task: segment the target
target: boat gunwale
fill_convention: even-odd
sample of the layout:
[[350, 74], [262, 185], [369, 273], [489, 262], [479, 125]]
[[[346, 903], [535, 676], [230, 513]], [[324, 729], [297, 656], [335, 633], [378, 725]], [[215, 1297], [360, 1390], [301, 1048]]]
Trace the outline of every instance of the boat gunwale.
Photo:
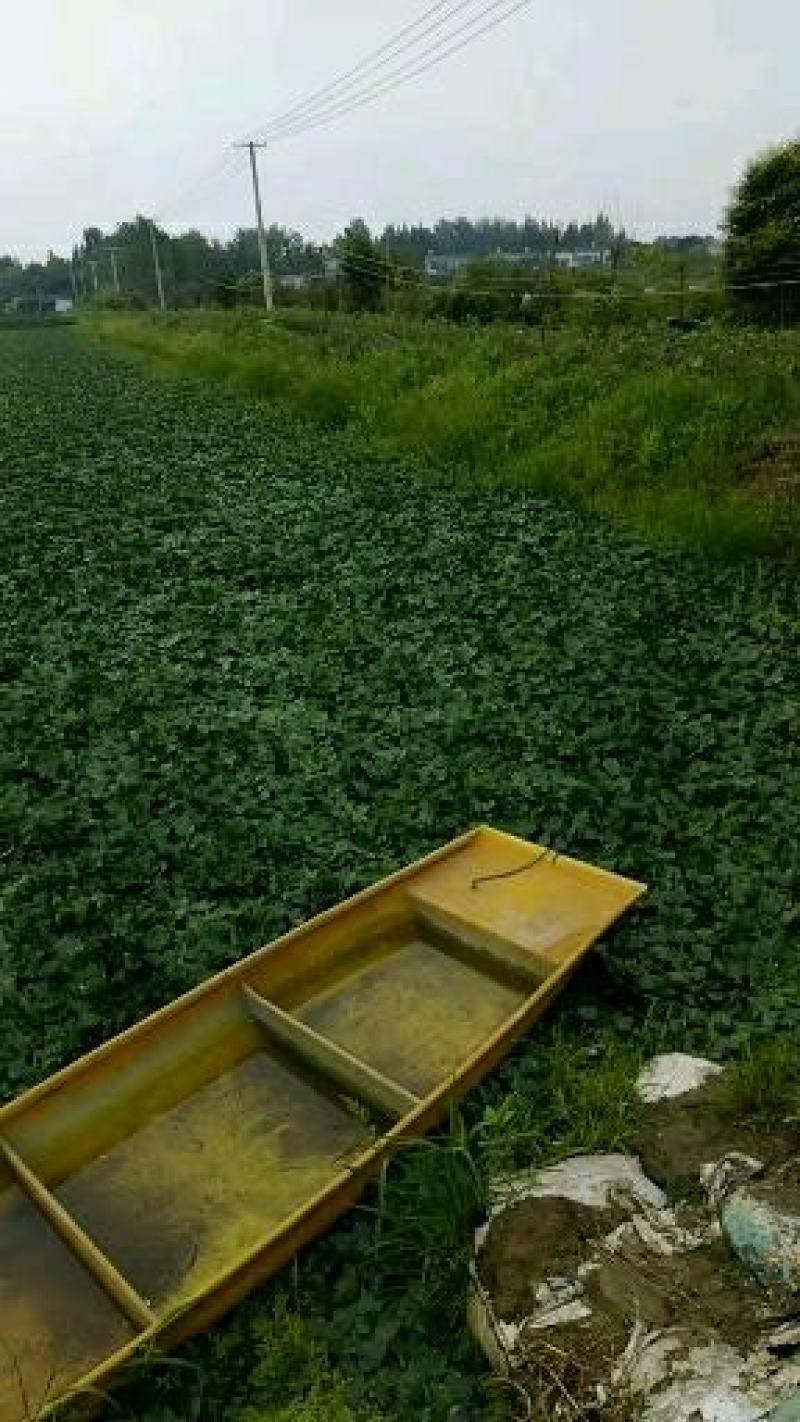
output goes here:
[[234, 987], [249, 969], [267, 960], [272, 953], [284, 948], [312, 930], [316, 929], [410, 877], [418, 871], [442, 860], [463, 848], [488, 827], [476, 827], [420, 859], [381, 879], [297, 925], [278, 937], [259, 947], [150, 1013], [76, 1059], [0, 1107], [0, 1137], [8, 1123], [67, 1084], [77, 1080], [95, 1065], [128, 1044], [145, 1038], [172, 1018], [177, 1018], [197, 1003], [230, 985]]

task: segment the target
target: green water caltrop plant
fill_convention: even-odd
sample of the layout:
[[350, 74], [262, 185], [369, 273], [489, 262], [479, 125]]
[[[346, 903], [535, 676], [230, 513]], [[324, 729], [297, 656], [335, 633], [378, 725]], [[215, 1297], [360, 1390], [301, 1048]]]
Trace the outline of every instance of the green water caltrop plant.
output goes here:
[[648, 881], [651, 894], [574, 984], [561, 1008], [464, 1105], [445, 1133], [394, 1162], [384, 1187], [220, 1328], [134, 1379], [117, 1403], [120, 1417], [148, 1422], [311, 1422], [328, 1395], [344, 1422], [502, 1417], [506, 1405], [490, 1384], [462, 1323], [468, 1245], [490, 1172], [629, 1139], [630, 1084], [640, 1056], [655, 1044], [730, 1056], [757, 1037], [798, 1037], [796, 828], [800, 818], [799, 674], [796, 573], [781, 563], [705, 564], [677, 551], [649, 546], [590, 513], [548, 500], [532, 487], [454, 479], [447, 471], [371, 450], [362, 437], [320, 428], [205, 385], [167, 382], [65, 330], [0, 336], [3, 680], [0, 1077], [7, 1098], [262, 942], [481, 820]]

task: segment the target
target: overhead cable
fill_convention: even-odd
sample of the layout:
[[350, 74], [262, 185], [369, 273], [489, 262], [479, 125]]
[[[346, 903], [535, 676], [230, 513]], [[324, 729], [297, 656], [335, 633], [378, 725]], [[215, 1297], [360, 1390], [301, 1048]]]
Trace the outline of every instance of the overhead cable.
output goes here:
[[[265, 133], [289, 121], [295, 121], [309, 110], [319, 108], [322, 102], [331, 103], [337, 95], [367, 80], [380, 69], [393, 62], [398, 55], [419, 44], [425, 37], [439, 28], [478, 0], [440, 0], [423, 13], [417, 20], [406, 26], [343, 74], [297, 103], [266, 121], [262, 129], [254, 130], [253, 135]], [[424, 22], [437, 14], [441, 16], [425, 27]]]
[[[269, 142], [277, 142], [317, 128], [373, 102], [436, 66], [483, 35], [496, 28], [532, 1], [518, 0], [509, 5], [507, 0], [494, 0], [470, 20], [405, 64], [375, 87], [355, 94], [342, 103], [309, 115], [307, 120], [299, 119], [297, 123], [260, 131], [260, 135]], [[456, 43], [449, 43], [457, 33], [462, 36]], [[502, 5], [507, 7], [499, 14], [495, 13]], [[474, 27], [482, 19], [486, 20], [484, 24]], [[424, 58], [424, 63], [417, 63], [418, 58]]]

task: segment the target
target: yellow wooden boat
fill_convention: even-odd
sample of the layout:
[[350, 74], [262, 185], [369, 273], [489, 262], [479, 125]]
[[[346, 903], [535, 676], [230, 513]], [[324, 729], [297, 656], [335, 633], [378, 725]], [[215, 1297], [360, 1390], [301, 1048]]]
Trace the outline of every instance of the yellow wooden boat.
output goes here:
[[366, 1182], [403, 1138], [420, 1134], [444, 1115], [449, 1101], [488, 1072], [550, 1004], [591, 944], [644, 891], [642, 885], [487, 828], [479, 828], [254, 953], [0, 1110], [0, 1420], [11, 1422], [47, 1416], [66, 1395], [100, 1389], [145, 1342], [167, 1347], [209, 1324], [354, 1203]]

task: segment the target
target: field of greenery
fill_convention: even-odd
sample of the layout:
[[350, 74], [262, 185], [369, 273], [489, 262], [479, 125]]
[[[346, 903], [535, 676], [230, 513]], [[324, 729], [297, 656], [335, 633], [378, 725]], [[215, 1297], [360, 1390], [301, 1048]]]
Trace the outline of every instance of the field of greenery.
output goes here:
[[537, 307], [535, 327], [488, 326], [287, 309], [269, 324], [252, 311], [93, 316], [92, 320], [105, 336], [158, 358], [165, 368], [219, 380], [232, 389], [262, 398], [327, 430], [352, 429], [387, 454], [431, 461], [463, 481], [503, 482], [532, 489], [623, 519], [652, 538], [692, 546], [717, 559], [756, 554], [796, 557], [800, 548], [800, 508], [797, 479], [787, 493], [776, 451], [787, 433], [795, 443], [800, 423], [800, 331], [756, 330], [720, 322], [677, 333], [661, 319], [643, 318], [637, 301], [571, 303], [566, 314]]
[[[7, 1098], [275, 934], [482, 820], [648, 881], [647, 905], [616, 931], [558, 1009], [454, 1115], [448, 1132], [408, 1149], [392, 1166], [385, 1186], [223, 1324], [170, 1359], [149, 1361], [107, 1415], [138, 1422], [469, 1422], [514, 1416], [515, 1401], [488, 1379], [462, 1323], [468, 1245], [491, 1171], [572, 1148], [624, 1144], [633, 1126], [629, 1086], [639, 1058], [656, 1044], [731, 1056], [764, 1039], [800, 1044], [797, 956], [800, 796], [800, 674], [796, 569], [784, 559], [709, 560], [646, 539], [594, 510], [544, 496], [545, 479], [491, 480], [476, 453], [473, 478], [453, 477], [452, 462], [474, 448], [470, 408], [487, 398], [477, 372], [499, 334], [470, 336], [473, 365], [450, 365], [434, 341], [390, 355], [419, 410], [418, 362], [437, 361], [416, 443], [397, 394], [398, 444], [378, 442], [367, 419], [350, 420], [337, 354], [314, 396], [276, 381], [275, 403], [245, 399], [209, 382], [170, 381], [72, 329], [0, 333], [0, 490], [5, 556], [0, 586], [4, 699], [0, 953], [0, 1083]], [[616, 336], [589, 367], [564, 345], [548, 353], [548, 400], [526, 414], [528, 363], [493, 372], [490, 397], [540, 423], [545, 448], [558, 424], [581, 423], [592, 381], [606, 410], [652, 392], [635, 448], [649, 448], [653, 483], [680, 458], [705, 468], [734, 408], [740, 435], [788, 413], [787, 375], [797, 349], [788, 338], [730, 334], [728, 355], [701, 336], [655, 379], [637, 348], [615, 396], [604, 363], [620, 358]], [[228, 377], [223, 340], [177, 326], [169, 339], [198, 345], [194, 367]], [[301, 362], [302, 333], [251, 333], [269, 371], [272, 346]], [[437, 382], [462, 381], [463, 445], [450, 418]], [[625, 451], [597, 440], [596, 470], [616, 468]], [[733, 396], [725, 362], [744, 362], [754, 377]], [[668, 388], [675, 418], [669, 439], [656, 437]], [[379, 354], [352, 363], [379, 376]], [[248, 386], [246, 359], [234, 383]]]

